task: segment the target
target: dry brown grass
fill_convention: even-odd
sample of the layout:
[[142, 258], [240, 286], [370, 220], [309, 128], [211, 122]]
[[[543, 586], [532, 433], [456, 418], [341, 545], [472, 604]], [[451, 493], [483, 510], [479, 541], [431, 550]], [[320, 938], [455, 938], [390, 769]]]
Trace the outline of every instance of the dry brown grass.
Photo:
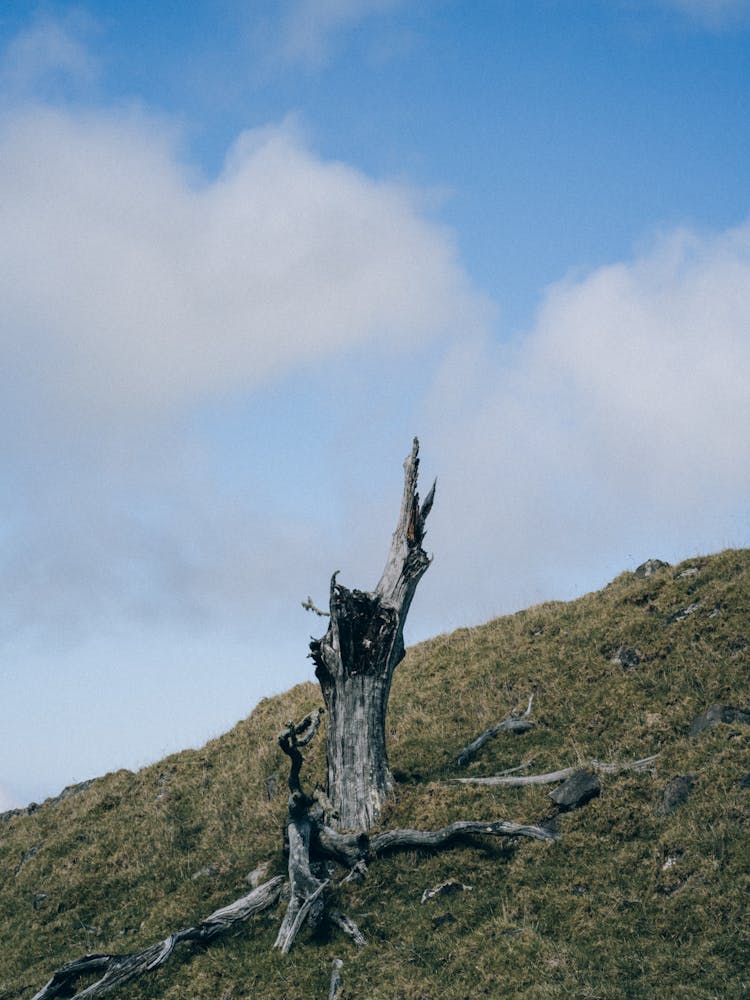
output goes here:
[[[302, 935], [290, 957], [271, 952], [278, 914], [256, 920], [234, 938], [177, 961], [126, 993], [133, 998], [229, 998], [325, 996], [333, 955], [344, 957], [345, 995], [350, 998], [588, 997], [593, 998], [727, 998], [749, 996], [750, 792], [738, 783], [750, 770], [750, 727], [721, 725], [692, 740], [687, 735], [691, 718], [713, 701], [750, 706], [750, 551], [730, 551], [662, 571], [646, 581], [624, 573], [603, 590], [567, 604], [545, 604], [483, 626], [440, 636], [410, 650], [395, 675], [389, 719], [391, 763], [398, 776], [397, 794], [383, 824], [435, 827], [462, 817], [535, 821], [549, 812], [548, 788], [497, 789], [445, 786], [455, 753], [476, 734], [524, 703], [534, 685], [536, 728], [524, 736], [502, 734], [481, 751], [467, 773], [488, 775], [533, 757], [533, 770], [549, 770], [591, 758], [624, 760], [660, 753], [654, 773], [604, 776], [602, 797], [564, 818], [560, 844], [472, 842], [435, 855], [396, 855], [373, 864], [367, 882], [339, 889], [342, 907], [356, 918], [372, 943], [360, 952], [339, 937]], [[321, 701], [316, 685], [306, 684], [261, 704], [226, 736], [133, 774], [123, 771], [106, 776], [82, 794], [0, 824], [0, 1000], [32, 995], [55, 967], [87, 951], [134, 951], [247, 891], [244, 875], [265, 859], [282, 872], [281, 833], [285, 808], [285, 763], [274, 737], [289, 718], [299, 718]], [[696, 775], [689, 802], [669, 817], [656, 814], [660, 790], [676, 774]], [[474, 886], [473, 891], [421, 904], [422, 890], [451, 876]], [[309, 783], [324, 780], [323, 740], [312, 751], [304, 776]], [[628, 669], [610, 661], [621, 645], [637, 649], [641, 663]], [[679, 622], [671, 616], [695, 602], [699, 609]], [[432, 919], [447, 912], [455, 919], [436, 928]], [[271, 801], [265, 786], [270, 776], [279, 783]], [[699, 573], [680, 576], [689, 565]]]

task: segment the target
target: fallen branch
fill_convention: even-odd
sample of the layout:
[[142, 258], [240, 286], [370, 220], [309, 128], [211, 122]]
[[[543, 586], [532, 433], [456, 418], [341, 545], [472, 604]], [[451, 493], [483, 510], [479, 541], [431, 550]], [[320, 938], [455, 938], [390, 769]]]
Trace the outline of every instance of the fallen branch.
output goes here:
[[592, 760], [556, 771], [543, 774], [520, 776], [512, 776], [508, 771], [498, 775], [483, 777], [460, 777], [447, 779], [441, 784], [467, 784], [491, 786], [523, 787], [529, 785], [542, 785], [555, 783], [567, 779], [582, 768], [587, 767], [595, 771], [613, 774], [628, 770], [644, 771], [659, 756], [656, 754], [637, 761], [622, 763], [608, 763]]
[[60, 996], [69, 997], [76, 981], [89, 973], [103, 971], [104, 976], [73, 996], [72, 1000], [99, 996], [165, 964], [173, 953], [176, 946], [184, 942], [207, 943], [250, 917], [267, 909], [277, 902], [284, 882], [283, 876], [277, 876], [229, 905], [217, 910], [195, 926], [181, 930], [139, 952], [123, 955], [88, 955], [67, 964], [55, 972], [46, 985], [34, 996], [32, 1000], [48, 1000]]
[[461, 750], [454, 760], [457, 765], [463, 767], [467, 765], [472, 757], [490, 740], [494, 738], [502, 731], [522, 733], [533, 727], [533, 722], [529, 720], [534, 698], [534, 692], [532, 692], [526, 709], [520, 716], [510, 715], [485, 731], [469, 744]]
[[502, 821], [457, 821], [441, 829], [434, 831], [428, 831], [408, 829], [396, 829], [384, 832], [370, 839], [370, 853], [376, 856], [395, 849], [430, 848], [438, 848], [457, 838], [471, 834], [477, 834], [495, 836], [518, 837], [522, 836], [544, 841], [552, 841], [560, 838], [557, 834], [542, 827]]
[[279, 948], [282, 954], [287, 954], [291, 948], [297, 934], [308, 915], [317, 911], [322, 914], [322, 905], [315, 906], [324, 889], [329, 883], [329, 879], [318, 883], [314, 890], [305, 894], [301, 901], [293, 908], [291, 901], [279, 931], [274, 947]]

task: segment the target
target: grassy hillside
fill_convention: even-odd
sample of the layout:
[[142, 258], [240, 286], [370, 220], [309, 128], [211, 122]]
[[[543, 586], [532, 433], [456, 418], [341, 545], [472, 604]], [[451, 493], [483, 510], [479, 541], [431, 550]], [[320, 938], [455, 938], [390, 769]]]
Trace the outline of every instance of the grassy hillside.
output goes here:
[[[264, 915], [201, 953], [185, 954], [122, 995], [163, 1000], [326, 997], [332, 957], [342, 957], [346, 998], [574, 997], [579, 998], [728, 998], [750, 996], [750, 789], [741, 782], [750, 770], [750, 725], [720, 724], [690, 738], [690, 721], [713, 702], [750, 708], [750, 551], [729, 551], [660, 570], [644, 580], [625, 572], [603, 590], [570, 603], [545, 604], [474, 629], [462, 629], [411, 648], [395, 676], [389, 719], [391, 764], [398, 779], [397, 796], [382, 826], [438, 827], [459, 817], [537, 822], [550, 814], [549, 786], [513, 789], [443, 786], [441, 779], [458, 773], [450, 760], [472, 737], [525, 703], [534, 685], [536, 727], [525, 735], [499, 734], [463, 773], [489, 775], [533, 758], [533, 772], [548, 771], [591, 758], [618, 762], [660, 753], [652, 772], [603, 776], [601, 797], [561, 818], [559, 843], [474, 841], [439, 854], [405, 854], [374, 862], [365, 883], [340, 888], [340, 906], [358, 922], [370, 944], [360, 951], [342, 936], [314, 937], [305, 929], [287, 958], [271, 951], [280, 913]], [[283, 724], [321, 703], [317, 686], [308, 683], [261, 704], [226, 736], [135, 773], [119, 771], [32, 813], [0, 819], [0, 1000], [32, 996], [55, 968], [86, 952], [136, 951], [248, 891], [245, 875], [268, 858], [272, 874], [285, 870], [280, 848], [286, 796], [286, 762], [274, 740]], [[694, 776], [689, 800], [668, 815], [658, 809], [664, 786], [677, 775]], [[421, 903], [422, 891], [450, 877], [474, 886], [470, 891]], [[323, 740], [319, 738], [302, 775], [308, 785], [323, 780]]]

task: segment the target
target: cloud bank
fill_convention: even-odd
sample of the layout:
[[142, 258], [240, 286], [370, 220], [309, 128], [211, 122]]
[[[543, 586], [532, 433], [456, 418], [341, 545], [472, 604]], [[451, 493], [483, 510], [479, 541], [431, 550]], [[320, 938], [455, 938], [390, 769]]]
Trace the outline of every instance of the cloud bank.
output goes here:
[[[211, 480], [211, 458], [183, 425], [195, 408], [277, 384], [296, 372], [319, 378], [346, 357], [405, 357], [460, 330], [482, 326], [491, 310], [463, 272], [448, 232], [426, 218], [417, 192], [368, 177], [349, 166], [317, 157], [291, 121], [242, 134], [234, 143], [218, 178], [201, 178], [180, 159], [179, 137], [168, 123], [138, 111], [95, 111], [26, 104], [5, 110], [0, 123], [0, 282], [0, 441], [6, 461], [0, 505], [6, 530], [0, 540], [0, 570], [9, 599], [0, 613], [0, 631], [10, 635], [32, 621], [65, 631], [119, 614], [210, 616], [221, 607], [246, 606], [270, 589], [278, 574], [310, 568], [311, 531], [303, 505], [293, 522], [245, 498], [223, 494]], [[263, 520], [262, 545], [258, 540], [254, 520]], [[337, 391], [328, 386], [329, 410]]]
[[35, 392], [65, 411], [85, 407], [86, 417], [120, 411], [161, 409], [236, 387], [251, 387], [292, 368], [313, 364], [363, 343], [411, 347], [480, 313], [446, 234], [422, 217], [407, 191], [372, 180], [344, 164], [323, 161], [310, 152], [289, 124], [243, 134], [231, 149], [221, 176], [208, 183], [192, 177], [156, 124], [136, 115], [123, 122], [108, 116], [38, 108], [6, 117], [0, 128], [0, 189], [6, 209], [0, 220], [0, 288], [8, 361], [5, 378], [33, 380]]
[[[440, 442], [436, 466], [449, 468], [433, 518], [433, 536], [448, 541], [447, 563], [454, 571], [462, 562], [477, 593], [473, 619], [552, 596], [572, 596], [592, 574], [601, 580], [651, 555], [680, 559], [697, 550], [747, 543], [750, 518], [746, 502], [750, 480], [750, 223], [721, 234], [703, 237], [685, 230], [666, 234], [638, 258], [569, 277], [547, 290], [533, 329], [513, 345], [495, 351], [480, 344], [449, 357], [432, 402], [433, 435]], [[434, 598], [447, 610], [460, 589], [449, 585], [441, 598], [434, 580]], [[457, 371], [464, 389], [455, 390]]]

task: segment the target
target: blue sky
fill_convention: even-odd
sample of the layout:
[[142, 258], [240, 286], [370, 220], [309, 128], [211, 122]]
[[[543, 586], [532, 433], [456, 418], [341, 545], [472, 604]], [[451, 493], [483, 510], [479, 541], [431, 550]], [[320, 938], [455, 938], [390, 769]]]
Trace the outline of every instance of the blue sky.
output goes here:
[[298, 603], [308, 595], [323, 604], [333, 569], [351, 586], [374, 586], [396, 521], [403, 458], [415, 433], [421, 438], [424, 481], [439, 478], [428, 543], [435, 558], [413, 605], [406, 637], [412, 641], [544, 600], [574, 598], [651, 556], [673, 560], [750, 542], [750, 85], [750, 4], [744, 0], [522, 0], [288, 0], [284, 3], [194, 2], [14, 3], [0, 9], [0, 561], [0, 809], [53, 794], [65, 785], [120, 766], [133, 768], [223, 732], [263, 697], [311, 676], [306, 640], [322, 628]]

